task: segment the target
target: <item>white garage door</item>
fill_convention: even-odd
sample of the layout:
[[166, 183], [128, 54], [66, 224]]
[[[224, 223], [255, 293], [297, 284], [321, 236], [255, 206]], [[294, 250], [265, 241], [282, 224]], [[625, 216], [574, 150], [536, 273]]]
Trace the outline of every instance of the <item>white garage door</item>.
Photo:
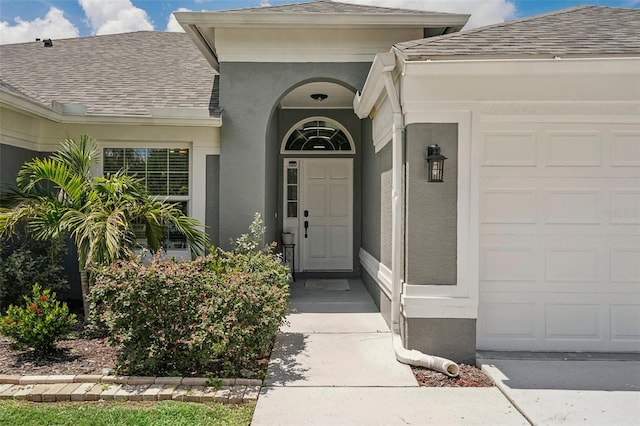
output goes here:
[[482, 130], [480, 217], [480, 303], [478, 321], [478, 349], [502, 350], [575, 351], [640, 351], [640, 128], [630, 124], [598, 124], [593, 122], [578, 124], [554, 123], [493, 123]]

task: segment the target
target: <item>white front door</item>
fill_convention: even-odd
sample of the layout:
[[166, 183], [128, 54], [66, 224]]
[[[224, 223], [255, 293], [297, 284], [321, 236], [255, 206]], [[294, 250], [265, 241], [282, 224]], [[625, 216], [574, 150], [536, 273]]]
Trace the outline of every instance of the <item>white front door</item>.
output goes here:
[[300, 239], [303, 270], [353, 270], [353, 160], [349, 158], [315, 158], [301, 160], [302, 178], [302, 187], [300, 205]]

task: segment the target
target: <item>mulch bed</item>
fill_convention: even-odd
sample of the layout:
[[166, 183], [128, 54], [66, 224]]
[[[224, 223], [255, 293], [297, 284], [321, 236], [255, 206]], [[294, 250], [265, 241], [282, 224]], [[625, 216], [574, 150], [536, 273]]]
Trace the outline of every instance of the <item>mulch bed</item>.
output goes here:
[[[106, 338], [86, 338], [78, 337], [73, 339], [58, 341], [57, 346], [58, 350], [54, 353], [44, 356], [36, 356], [31, 349], [17, 350], [9, 348], [11, 342], [7, 337], [0, 336], [0, 374], [21, 375], [104, 374], [115, 367], [117, 356], [117, 349], [108, 345]], [[491, 387], [495, 385], [490, 378], [479, 369], [471, 365], [460, 364], [460, 375], [456, 378], [451, 378], [441, 373], [418, 367], [412, 367], [413, 372], [420, 386], [429, 387]]]
[[45, 356], [36, 356], [32, 349], [16, 350], [10, 348], [11, 341], [5, 337], [0, 336], [0, 374], [21, 375], [52, 375], [71, 374], [75, 375], [84, 374], [106, 374], [105, 369], [113, 369], [117, 358], [116, 348], [109, 346], [104, 338], [98, 339], [80, 338], [60, 341], [56, 344], [58, 351]]
[[458, 377], [454, 378], [449, 377], [445, 374], [424, 368], [416, 367], [412, 367], [413, 372], [418, 382], [421, 387], [493, 387], [494, 383], [486, 374], [476, 367], [464, 364], [459, 364], [460, 372]]

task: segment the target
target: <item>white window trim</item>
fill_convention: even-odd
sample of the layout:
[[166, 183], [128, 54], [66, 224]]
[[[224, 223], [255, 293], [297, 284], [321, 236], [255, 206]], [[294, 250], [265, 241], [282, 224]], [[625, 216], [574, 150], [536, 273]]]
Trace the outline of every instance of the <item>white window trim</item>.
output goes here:
[[[330, 118], [323, 116], [312, 116], [301, 120], [292, 126], [286, 134], [281, 143], [280, 154], [295, 154], [296, 156], [317, 155], [327, 155], [331, 156], [335, 155], [354, 154], [356, 153], [354, 140], [349, 131], [342, 125], [338, 122]], [[329, 123], [341, 131], [346, 135], [351, 147], [351, 150], [345, 151], [336, 151], [320, 150], [316, 151], [308, 150], [310, 151], [298, 150], [287, 150], [286, 145], [289, 138], [301, 125], [312, 121], [324, 121]]]
[[[206, 197], [206, 189], [203, 184], [201, 194], [195, 194], [194, 175], [194, 144], [183, 142], [171, 142], [133, 141], [129, 142], [115, 141], [103, 141], [98, 145], [99, 159], [99, 170], [94, 170], [94, 174], [98, 176], [104, 176], [104, 160], [103, 155], [104, 149], [113, 148], [156, 148], [160, 149], [183, 148], [189, 149], [189, 169], [188, 173], [189, 183], [189, 195], [185, 196], [154, 195], [150, 194], [151, 197], [159, 200], [171, 202], [187, 202], [187, 215], [198, 219], [204, 226], [205, 218], [204, 203], [201, 213], [199, 210], [197, 215], [194, 206], [194, 200], [199, 197]], [[186, 259], [190, 258], [190, 251], [188, 243], [186, 249], [165, 249], [165, 256], [168, 258], [174, 257], [178, 259]], [[202, 171], [202, 177], [201, 181], [205, 181], [206, 173], [206, 161], [205, 163], [205, 170]]]

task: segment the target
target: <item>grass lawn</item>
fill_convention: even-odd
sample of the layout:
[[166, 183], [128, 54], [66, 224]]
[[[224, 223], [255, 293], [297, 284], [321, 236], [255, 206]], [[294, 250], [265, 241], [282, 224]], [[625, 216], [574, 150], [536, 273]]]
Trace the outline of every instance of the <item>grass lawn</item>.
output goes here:
[[240, 425], [245, 426], [250, 424], [255, 405], [247, 404], [236, 406], [230, 405], [185, 403], [166, 401], [156, 403], [108, 402], [84, 403], [33, 403], [22, 401], [5, 400], [0, 402], [0, 425], [63, 425], [86, 426], [113, 425], [134, 425], [139, 426], [150, 425]]

